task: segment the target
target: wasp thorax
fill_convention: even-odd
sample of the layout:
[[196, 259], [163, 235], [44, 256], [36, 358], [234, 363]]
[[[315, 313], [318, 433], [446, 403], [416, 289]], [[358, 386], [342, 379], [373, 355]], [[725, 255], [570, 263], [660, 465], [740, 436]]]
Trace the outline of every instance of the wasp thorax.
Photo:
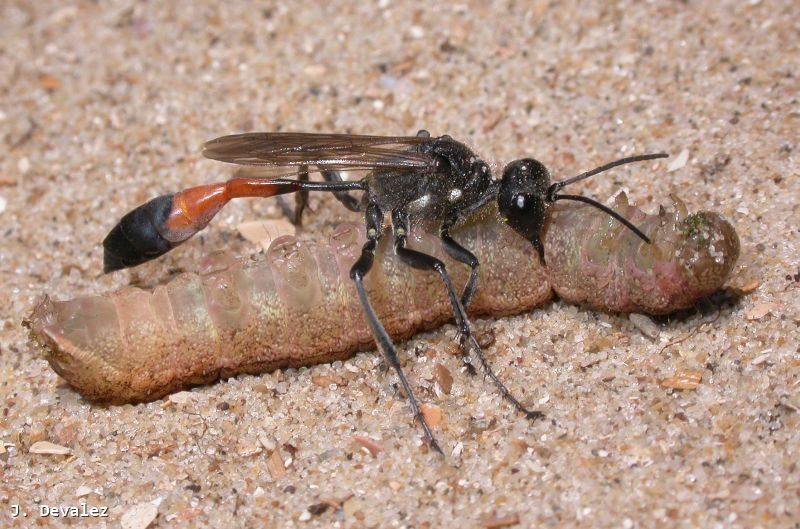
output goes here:
[[467, 187], [475, 189], [482, 193], [485, 190], [491, 185], [492, 179], [491, 172], [487, 164], [481, 160], [473, 160], [470, 167], [470, 178]]
[[504, 169], [498, 194], [498, 203], [499, 211], [513, 229], [538, 246], [539, 238], [544, 222], [545, 212], [550, 203], [547, 199], [547, 193], [550, 182], [550, 174], [544, 165], [535, 159], [523, 159], [509, 163]]

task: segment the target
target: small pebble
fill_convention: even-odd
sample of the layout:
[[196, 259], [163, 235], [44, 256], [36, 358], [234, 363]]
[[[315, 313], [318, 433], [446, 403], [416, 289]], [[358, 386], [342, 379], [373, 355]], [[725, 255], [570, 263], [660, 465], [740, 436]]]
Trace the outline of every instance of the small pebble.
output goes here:
[[646, 336], [652, 339], [657, 339], [660, 333], [659, 327], [648, 317], [642, 314], [631, 313], [628, 318], [634, 326], [642, 332]]
[[17, 168], [20, 173], [24, 175], [25, 174], [31, 169], [31, 164], [28, 158], [26, 157], [22, 157], [17, 163]]
[[752, 321], [759, 320], [778, 308], [779, 308], [779, 305], [773, 302], [765, 302], [754, 305], [747, 310], [745, 315], [748, 320]]
[[76, 497], [82, 497], [87, 495], [93, 492], [93, 489], [87, 486], [83, 485], [82, 485], [76, 489], [75, 494]]
[[770, 359], [771, 353], [771, 351], [765, 351], [765, 352], [759, 355], [752, 360], [750, 361], [751, 365], [759, 365], [766, 362]]
[[271, 451], [275, 450], [277, 445], [275, 441], [270, 437], [266, 435], [261, 435], [258, 439], [259, 441], [266, 450]]
[[192, 400], [193, 396], [192, 392], [188, 391], [181, 391], [168, 396], [170, 402], [181, 405], [189, 402]]
[[123, 529], [146, 529], [155, 519], [158, 513], [158, 508], [152, 503], [149, 502], [133, 506], [122, 515], [120, 522]]

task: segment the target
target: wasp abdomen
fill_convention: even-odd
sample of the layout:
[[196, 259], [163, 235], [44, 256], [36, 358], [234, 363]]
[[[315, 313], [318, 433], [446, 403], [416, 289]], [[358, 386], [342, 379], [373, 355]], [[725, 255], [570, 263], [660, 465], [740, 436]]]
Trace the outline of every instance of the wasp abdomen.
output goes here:
[[157, 197], [129, 212], [120, 221], [109, 233], [103, 241], [104, 253], [104, 272], [108, 273], [117, 270], [137, 265], [165, 254], [181, 242], [172, 242], [163, 236], [163, 228], [171, 213], [174, 195], [170, 194]]

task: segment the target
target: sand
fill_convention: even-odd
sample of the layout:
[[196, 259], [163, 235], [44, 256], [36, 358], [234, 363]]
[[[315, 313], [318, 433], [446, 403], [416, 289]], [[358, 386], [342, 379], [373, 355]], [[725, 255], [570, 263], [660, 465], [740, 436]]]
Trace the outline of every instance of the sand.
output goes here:
[[[0, 526], [9, 527], [161, 527], [795, 527], [800, 519], [800, 358], [798, 136], [797, 7], [793, 2], [622, 3], [608, 8], [571, 2], [480, 2], [445, 5], [383, 1], [297, 5], [214, 2], [138, 3], [4, 2], [0, 8], [0, 283], [5, 294], [0, 301]], [[232, 169], [199, 156], [200, 143], [223, 134], [249, 130], [413, 134], [421, 127], [465, 141], [498, 169], [508, 160], [534, 155], [560, 179], [625, 155], [664, 150], [674, 155], [667, 162], [624, 168], [580, 185], [579, 192], [605, 199], [621, 189], [650, 212], [677, 192], [691, 208], [717, 210], [737, 226], [743, 253], [730, 284], [748, 292], [738, 300], [723, 295], [675, 317], [648, 323], [558, 303], [515, 317], [476, 320], [476, 331], [496, 335], [486, 354], [513, 392], [548, 415], [531, 424], [509, 407], [483, 378], [467, 376], [453, 352], [454, 327], [418, 335], [400, 347], [403, 365], [420, 399], [442, 412], [435, 432], [447, 457], [428, 451], [391, 374], [373, 352], [329, 365], [236, 378], [146, 405], [103, 407], [89, 404], [64, 384], [28, 342], [21, 321], [44, 292], [58, 299], [104, 292], [127, 284], [160, 282], [176, 270], [196, 270], [201, 256], [220, 248], [244, 255], [259, 251], [235, 230], [241, 221], [281, 217], [274, 201], [243, 200], [228, 207], [201, 237], [161, 260], [132, 271], [101, 277], [103, 236], [126, 211], [152, 196], [228, 177]], [[350, 215], [329, 197], [315, 197], [306, 229], [325, 233]], [[454, 376], [450, 394], [436, 390], [442, 368]], [[63, 508], [67, 517], [39, 516], [44, 508]]]

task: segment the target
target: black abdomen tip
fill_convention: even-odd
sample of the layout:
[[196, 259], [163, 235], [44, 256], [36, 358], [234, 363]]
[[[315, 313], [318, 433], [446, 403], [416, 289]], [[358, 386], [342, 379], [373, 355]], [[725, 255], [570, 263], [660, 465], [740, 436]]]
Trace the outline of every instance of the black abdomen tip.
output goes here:
[[172, 208], [173, 194], [157, 197], [129, 212], [120, 221], [108, 234], [103, 242], [104, 252], [104, 272], [106, 273], [137, 265], [161, 256], [176, 246], [161, 235]]

